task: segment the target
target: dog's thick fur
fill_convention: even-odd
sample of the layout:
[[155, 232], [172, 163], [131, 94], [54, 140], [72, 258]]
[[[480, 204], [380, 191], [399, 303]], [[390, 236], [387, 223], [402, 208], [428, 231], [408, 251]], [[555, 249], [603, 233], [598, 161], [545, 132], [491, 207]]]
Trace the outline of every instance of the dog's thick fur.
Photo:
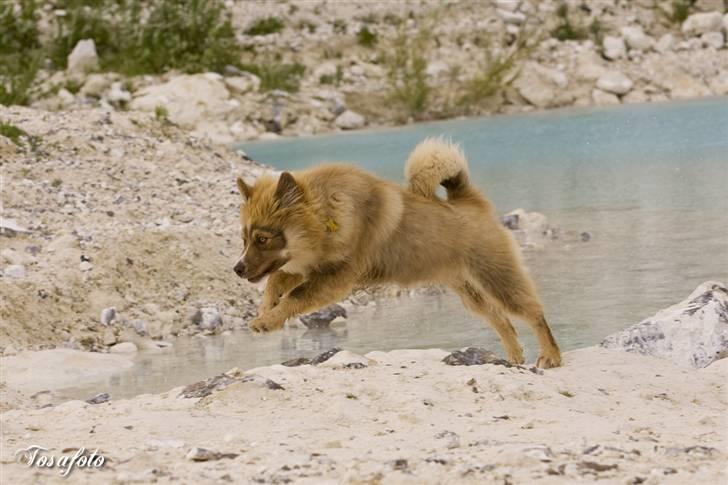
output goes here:
[[[406, 286], [433, 283], [448, 285], [458, 294], [467, 308], [489, 321], [502, 339], [510, 361], [524, 363], [523, 352], [508, 315], [514, 315], [528, 322], [538, 338], [541, 350], [537, 365], [546, 368], [561, 365], [560, 352], [546, 321], [534, 285], [520, 262], [519, 253], [510, 234], [502, 226], [488, 200], [470, 185], [466, 159], [459, 148], [440, 139], [427, 139], [416, 147], [406, 164], [405, 173], [410, 187], [403, 188], [353, 166], [325, 165], [294, 173], [284, 172], [279, 179], [264, 176], [252, 187], [239, 178], [238, 186], [243, 199], [240, 211], [245, 251], [234, 268], [239, 276], [255, 282], [270, 274], [257, 318], [248, 325], [257, 332], [280, 329], [287, 319], [299, 314], [315, 310], [345, 298], [356, 287], [392, 283]], [[448, 191], [444, 201], [435, 193], [440, 184]]]

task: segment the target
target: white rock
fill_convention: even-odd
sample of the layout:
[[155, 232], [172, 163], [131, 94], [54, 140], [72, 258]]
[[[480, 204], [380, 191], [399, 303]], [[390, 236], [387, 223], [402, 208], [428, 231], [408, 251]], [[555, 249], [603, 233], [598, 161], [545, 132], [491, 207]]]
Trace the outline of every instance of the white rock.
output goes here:
[[641, 27], [637, 26], [628, 26], [621, 29], [622, 36], [627, 46], [631, 49], [642, 51], [650, 50], [654, 44], [654, 39], [644, 33]]
[[520, 4], [520, 0], [495, 0], [495, 5], [497, 9], [512, 12], [517, 10]]
[[700, 38], [703, 47], [711, 47], [717, 49], [721, 49], [724, 45], [726, 43], [722, 32], [710, 32], [702, 34]]
[[674, 43], [674, 36], [670, 33], [662, 35], [654, 47], [657, 52], [664, 53], [672, 50]]
[[134, 343], [130, 342], [123, 342], [112, 346], [109, 348], [109, 352], [114, 353], [133, 353], [138, 351], [137, 347]]
[[689, 16], [682, 24], [682, 31], [686, 37], [697, 36], [709, 32], [719, 32], [721, 29], [723, 21], [723, 17], [721, 13], [717, 12], [711, 12], [707, 13], [696, 13]]
[[709, 86], [712, 92], [717, 95], [728, 95], [728, 71], [721, 71], [718, 76], [710, 80]]
[[84, 272], [91, 271], [93, 268], [93, 264], [87, 261], [84, 261], [79, 264], [79, 269]]
[[562, 71], [555, 69], [545, 67], [535, 62], [526, 62], [513, 84], [520, 95], [531, 104], [537, 107], [542, 108], [562, 105], [570, 102], [573, 98], [573, 94], [564, 89], [568, 84], [568, 78]]
[[213, 307], [204, 307], [200, 309], [200, 318], [198, 323], [199, 327], [205, 330], [212, 330], [216, 329], [222, 325], [222, 318], [217, 308]]
[[600, 89], [594, 89], [591, 94], [593, 102], [597, 105], [607, 105], [620, 104], [620, 100], [618, 96], [614, 94], [606, 92]]
[[362, 128], [366, 125], [366, 121], [365, 117], [351, 110], [346, 110], [335, 119], [335, 125], [339, 128], [346, 130], [357, 129]]
[[94, 39], [85, 39], [78, 42], [71, 53], [68, 55], [67, 62], [68, 65], [67, 69], [69, 72], [80, 73], [86, 73], [98, 69], [98, 56], [96, 50]]
[[116, 310], [114, 307], [104, 308], [101, 312], [100, 319], [101, 324], [105, 325], [109, 325], [116, 317]]
[[607, 72], [607, 68], [603, 66], [603, 61], [597, 53], [591, 50], [586, 50], [578, 54], [576, 60], [575, 75], [577, 79], [585, 81], [595, 81], [602, 75]]
[[618, 71], [609, 71], [600, 77], [597, 82], [597, 87], [604, 91], [618, 95], [623, 95], [629, 92], [633, 86], [633, 82], [624, 74]]
[[365, 357], [346, 350], [342, 350], [329, 359], [317, 365], [320, 367], [342, 368], [349, 366], [370, 366], [375, 362]]
[[697, 368], [703, 368], [715, 361], [728, 356], [728, 290], [722, 282], [707, 282], [698, 286], [688, 298], [677, 304], [660, 311], [651, 317], [622, 331], [609, 336], [601, 343], [602, 347], [619, 349], [640, 354], [664, 358], [683, 366]]
[[517, 25], [522, 25], [526, 20], [526, 15], [522, 13], [518, 12], [513, 12], [506, 10], [500, 10], [496, 10], [498, 15], [506, 24]]
[[211, 78], [202, 74], [176, 76], [164, 84], [151, 86], [140, 90], [130, 104], [130, 109], [152, 112], [159, 106], [165, 107], [168, 112], [169, 120], [185, 128], [194, 128], [204, 120], [220, 118], [232, 109], [227, 103], [229, 93], [223, 81], [217, 78]]
[[723, 17], [722, 23], [723, 25], [723, 29], [727, 36], [728, 36], [728, 13], [726, 13]]
[[225, 78], [224, 82], [231, 92], [237, 94], [244, 94], [258, 91], [261, 82], [259, 77], [253, 74], [244, 73], [246, 75]]
[[123, 89], [121, 82], [115, 82], [111, 84], [111, 88], [107, 94], [107, 98], [110, 103], [119, 105], [129, 103], [132, 99], [131, 93]]
[[35, 262], [35, 258], [29, 254], [24, 253], [11, 248], [7, 248], [0, 251], [0, 255], [4, 261], [10, 264], [18, 265], [22, 265], [29, 264]]
[[609, 36], [605, 36], [603, 43], [604, 55], [607, 59], [614, 60], [620, 59], [626, 56], [626, 46], [624, 41], [622, 37]]
[[5, 267], [3, 271], [3, 275], [8, 278], [15, 279], [21, 279], [26, 277], [26, 271], [24, 266], [19, 264], [12, 264]]
[[29, 230], [19, 225], [15, 219], [5, 218], [0, 218], [0, 234], [4, 235], [8, 235], [12, 236], [18, 233], [23, 234], [27, 234], [31, 232]]

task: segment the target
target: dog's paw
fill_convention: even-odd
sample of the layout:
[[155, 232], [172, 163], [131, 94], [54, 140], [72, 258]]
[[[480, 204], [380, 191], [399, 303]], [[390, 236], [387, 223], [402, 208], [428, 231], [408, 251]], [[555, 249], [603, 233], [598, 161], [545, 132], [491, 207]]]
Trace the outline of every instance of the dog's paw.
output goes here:
[[263, 314], [249, 322], [248, 326], [251, 331], [256, 332], [266, 332], [270, 331], [277, 330], [283, 327], [284, 320], [277, 319], [273, 318], [268, 315]]
[[561, 357], [560, 353], [556, 353], [548, 355], [543, 354], [538, 357], [536, 364], [537, 367], [543, 369], [547, 369], [561, 366]]

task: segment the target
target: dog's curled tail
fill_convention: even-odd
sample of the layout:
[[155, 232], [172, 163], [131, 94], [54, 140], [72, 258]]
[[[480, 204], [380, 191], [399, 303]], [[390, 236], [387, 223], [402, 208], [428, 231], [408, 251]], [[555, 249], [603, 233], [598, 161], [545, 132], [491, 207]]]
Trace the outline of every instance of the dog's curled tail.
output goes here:
[[405, 165], [405, 174], [411, 192], [430, 198], [435, 198], [437, 188], [440, 184], [446, 188], [449, 200], [455, 199], [469, 191], [468, 166], [462, 150], [455, 144], [438, 137], [436, 138], [428, 138], [416, 146], [410, 155]]

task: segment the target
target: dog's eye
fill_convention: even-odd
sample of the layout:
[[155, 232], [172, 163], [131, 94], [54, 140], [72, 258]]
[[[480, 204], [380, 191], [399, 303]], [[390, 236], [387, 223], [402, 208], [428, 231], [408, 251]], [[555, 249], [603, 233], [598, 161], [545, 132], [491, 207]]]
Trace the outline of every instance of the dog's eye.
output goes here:
[[264, 236], [259, 235], [257, 236], [256, 237], [256, 241], [257, 243], [262, 245], [268, 242], [268, 238]]

